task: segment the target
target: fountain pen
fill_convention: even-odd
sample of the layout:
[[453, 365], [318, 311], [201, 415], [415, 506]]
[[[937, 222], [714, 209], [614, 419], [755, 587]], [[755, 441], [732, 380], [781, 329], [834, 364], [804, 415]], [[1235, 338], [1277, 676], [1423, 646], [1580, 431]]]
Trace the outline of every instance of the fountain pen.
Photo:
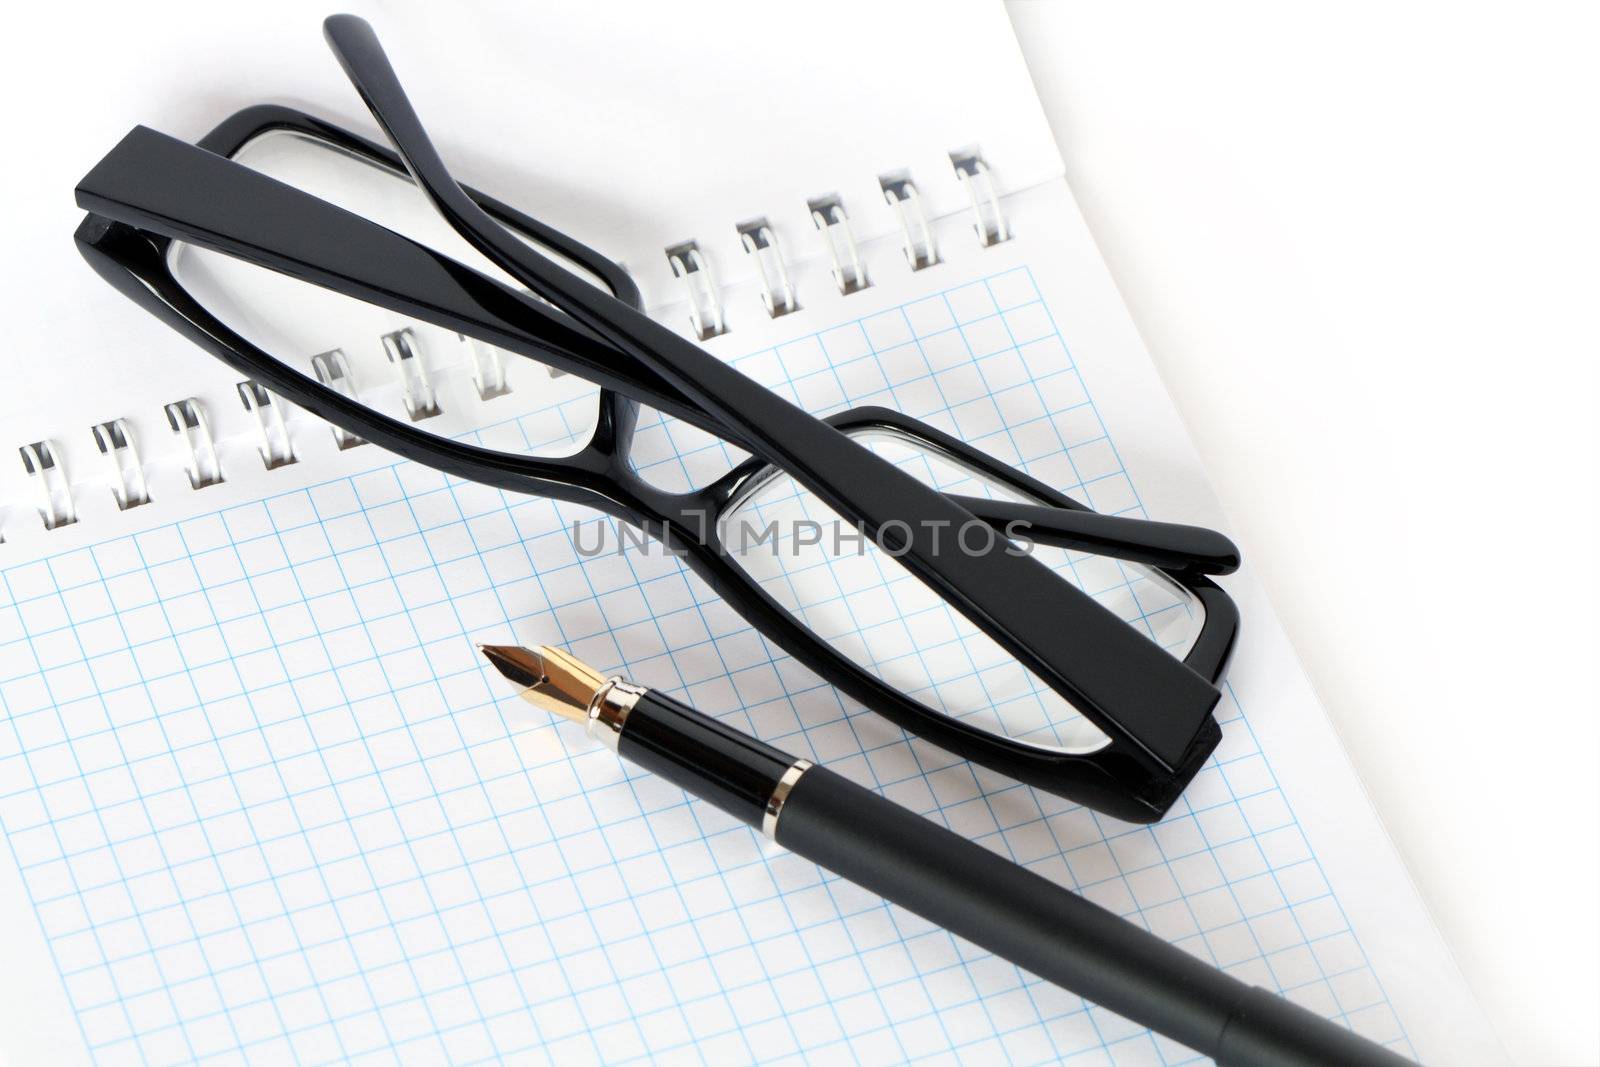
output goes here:
[[618, 677], [607, 677], [558, 648], [480, 645], [481, 652], [529, 703], [579, 724], [614, 752], [752, 826], [780, 845], [1048, 981], [1196, 1050], [1227, 1067], [1288, 1067], [1336, 1064], [1352, 1067], [1391, 1067], [1412, 1062], [1264, 989], [1246, 984], [1096, 904], [808, 760], [793, 757], [660, 693]]

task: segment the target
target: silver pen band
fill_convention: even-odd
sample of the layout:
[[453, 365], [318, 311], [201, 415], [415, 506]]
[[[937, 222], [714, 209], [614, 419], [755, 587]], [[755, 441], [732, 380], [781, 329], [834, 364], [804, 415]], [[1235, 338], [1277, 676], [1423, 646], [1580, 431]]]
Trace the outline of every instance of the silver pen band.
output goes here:
[[761, 829], [764, 836], [775, 841], [778, 822], [784, 805], [792, 789], [806, 771], [812, 768], [813, 764], [805, 759], [797, 759], [784, 772], [775, 786], [766, 803], [762, 819]]
[[590, 736], [599, 740], [614, 752], [618, 751], [622, 731], [629, 713], [647, 689], [618, 677], [610, 678], [594, 695], [589, 702], [587, 731]]

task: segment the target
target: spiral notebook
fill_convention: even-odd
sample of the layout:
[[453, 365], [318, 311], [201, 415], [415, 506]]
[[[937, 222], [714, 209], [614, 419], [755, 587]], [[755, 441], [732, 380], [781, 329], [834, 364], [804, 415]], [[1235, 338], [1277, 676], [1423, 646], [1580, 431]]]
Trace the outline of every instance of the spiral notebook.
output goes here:
[[[45, 82], [52, 113], [19, 120], [38, 167], [4, 177], [14, 202], [32, 202], [11, 261], [0, 492], [0, 889], [8, 946], [0, 981], [0, 1054], [23, 1063], [336, 1062], [1192, 1062], [1194, 1055], [1003, 962], [807, 863], [511, 700], [473, 654], [477, 640], [558, 641], [857, 779], [1225, 967], [1430, 1063], [1496, 1062], [1501, 1057], [1248, 570], [1225, 581], [1243, 610], [1246, 632], [1220, 708], [1224, 743], [1163, 823], [1127, 826], [951, 758], [844, 698], [753, 632], [678, 563], [661, 553], [579, 558], [571, 526], [594, 515], [455, 481], [334, 435], [141, 316], [74, 259], [70, 192], [78, 176], [136, 121], [192, 138], [242, 105], [276, 100], [370, 130], [317, 34], [321, 8], [297, 3], [225, 17], [197, 4], [156, 30], [132, 10], [108, 15], [88, 41], [67, 27], [4, 75], [15, 99]], [[1105, 511], [1228, 527], [1074, 204], [1003, 10], [997, 5], [811, 5], [787, 18], [747, 5], [548, 11], [484, 5], [369, 11], [444, 151], [466, 179], [619, 257], [639, 280], [655, 315], [814, 412], [876, 402], [922, 417]], [[428, 345], [402, 382], [376, 339], [350, 358], [370, 400], [398, 408], [421, 380], [458, 435], [513, 442], [562, 403], [567, 382], [461, 345]], [[654, 477], [682, 485], [727, 462], [727, 446], [647, 412], [639, 446]]]

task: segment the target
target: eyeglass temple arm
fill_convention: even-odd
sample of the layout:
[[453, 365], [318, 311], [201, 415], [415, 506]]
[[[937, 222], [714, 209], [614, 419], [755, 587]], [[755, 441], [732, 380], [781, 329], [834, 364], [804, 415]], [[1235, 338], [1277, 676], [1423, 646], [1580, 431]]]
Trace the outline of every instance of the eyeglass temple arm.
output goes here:
[[[953, 498], [1002, 534], [1015, 523], [1024, 523], [1031, 541], [1154, 566], [1203, 574], [1230, 574], [1240, 565], [1237, 549], [1225, 536], [1204, 528], [1116, 516], [1063, 514], [1064, 509], [969, 497]], [[304, 124], [336, 145], [351, 146], [370, 160], [400, 171], [406, 164], [392, 149], [308, 115], [269, 104], [241, 112], [199, 142], [200, 147], [229, 157], [251, 136], [289, 117], [282, 129]], [[635, 282], [620, 265], [568, 235], [477, 190], [464, 186], [465, 192], [499, 223], [524, 233], [595, 274], [617, 298], [643, 311], [642, 296]], [[619, 351], [613, 369], [619, 379], [642, 381], [624, 390], [628, 395], [650, 394], [655, 376]]]
[[1085, 552], [1175, 571], [1222, 575], [1235, 572], [1240, 564], [1240, 552], [1227, 536], [1207, 528], [1035, 504], [945, 494], [1003, 534], [1059, 548]]
[[1131, 757], [1169, 774], [1182, 764], [1221, 696], [1216, 688], [1033, 557], [1013, 554], [999, 538], [982, 552], [939, 552], [937, 530], [962, 527], [973, 515], [892, 464], [625, 304], [580, 283], [498, 225], [454, 181], [420, 123], [370, 25], [355, 16], [335, 15], [324, 22], [325, 35], [344, 69], [406, 163], [414, 179], [457, 232], [507, 272], [621, 350], [658, 373], [749, 442], [755, 454], [787, 471], [828, 505], [898, 557], [903, 565], [1093, 721]]

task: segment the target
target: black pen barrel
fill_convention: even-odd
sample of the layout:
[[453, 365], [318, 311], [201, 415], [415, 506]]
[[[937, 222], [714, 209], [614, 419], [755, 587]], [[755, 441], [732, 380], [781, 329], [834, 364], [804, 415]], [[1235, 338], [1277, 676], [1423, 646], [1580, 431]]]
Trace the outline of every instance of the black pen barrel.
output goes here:
[[1288, 1067], [1338, 1064], [1353, 1067], [1390, 1067], [1412, 1062], [1286, 1000], [1238, 980], [1072, 892], [824, 768], [813, 766], [799, 776], [787, 793], [775, 823], [775, 839], [790, 850], [1053, 983], [1215, 1059], [1225, 1067]]
[[782, 846], [1054, 984], [1215, 1059], [1222, 1067], [1397, 1067], [1410, 1061], [1274, 994], [1239, 981], [1119, 916], [823, 767], [812, 766], [656, 691], [621, 683], [609, 699], [623, 714], [599, 716], [619, 754], [770, 835]]
[[795, 758], [659, 692], [644, 689], [632, 703], [617, 739], [617, 753], [631, 762], [662, 777], [750, 825], [761, 829], [767, 803]]

